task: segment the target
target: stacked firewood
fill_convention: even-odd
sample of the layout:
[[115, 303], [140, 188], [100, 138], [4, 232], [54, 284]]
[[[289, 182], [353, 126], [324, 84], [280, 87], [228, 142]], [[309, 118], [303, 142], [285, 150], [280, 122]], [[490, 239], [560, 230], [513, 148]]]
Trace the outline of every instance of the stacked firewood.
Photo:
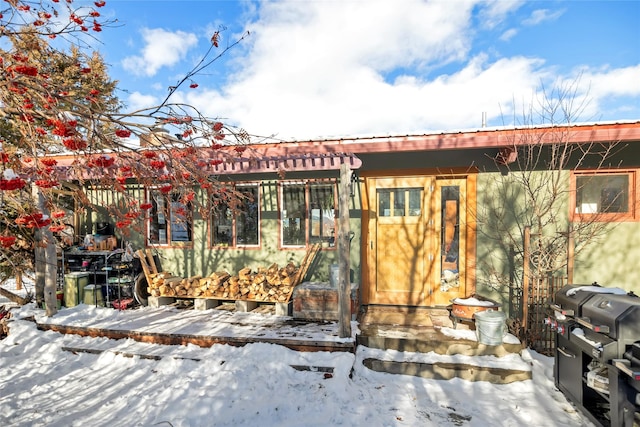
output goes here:
[[296, 267], [292, 262], [281, 268], [276, 263], [268, 267], [261, 267], [254, 271], [248, 266], [240, 270], [237, 275], [231, 276], [227, 271], [215, 272], [206, 277], [194, 276], [187, 278], [176, 277], [166, 272], [162, 272], [154, 275], [149, 284], [149, 293], [153, 296], [182, 297], [191, 298], [202, 298], [261, 301], [270, 302], [288, 302], [293, 290], [300, 278], [300, 268]]

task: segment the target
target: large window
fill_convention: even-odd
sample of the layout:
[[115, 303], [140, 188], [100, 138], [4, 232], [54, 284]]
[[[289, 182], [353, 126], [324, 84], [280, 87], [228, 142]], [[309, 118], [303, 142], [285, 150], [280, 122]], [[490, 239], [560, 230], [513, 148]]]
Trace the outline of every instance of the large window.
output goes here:
[[281, 214], [281, 246], [305, 246], [309, 244], [324, 242], [334, 242], [336, 225], [335, 214], [336, 189], [334, 183], [284, 183], [281, 188], [280, 210]]
[[225, 247], [240, 246], [255, 246], [259, 245], [259, 228], [260, 218], [259, 185], [253, 185], [237, 186], [232, 203], [223, 203], [214, 209], [211, 227], [211, 239], [213, 246], [221, 246]]
[[191, 204], [183, 201], [182, 196], [178, 193], [167, 193], [162, 192], [158, 189], [151, 189], [148, 194], [152, 207], [149, 212], [148, 240], [148, 244], [155, 245], [181, 245], [192, 243], [192, 232], [193, 228], [192, 215], [192, 208]]
[[573, 207], [573, 217], [578, 220], [596, 218], [601, 221], [616, 220], [630, 220], [635, 219], [637, 202], [636, 187], [636, 173], [632, 171], [617, 171], [605, 172], [600, 171], [596, 172], [577, 172], [573, 174], [572, 184], [574, 188], [575, 200]]

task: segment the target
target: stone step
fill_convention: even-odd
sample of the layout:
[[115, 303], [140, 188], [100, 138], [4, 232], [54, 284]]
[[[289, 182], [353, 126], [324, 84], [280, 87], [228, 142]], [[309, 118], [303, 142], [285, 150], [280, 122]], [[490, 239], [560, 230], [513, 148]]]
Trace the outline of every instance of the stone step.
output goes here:
[[[522, 348], [520, 343], [505, 343], [495, 346], [482, 344], [474, 339], [463, 339], [443, 333], [444, 328], [407, 326], [375, 325], [362, 325], [356, 339], [356, 344], [375, 349], [389, 349], [408, 352], [425, 353], [433, 352], [439, 354], [453, 355], [457, 354], [471, 356], [495, 356], [499, 357], [510, 354], [519, 354]], [[475, 332], [469, 330], [465, 332], [471, 337], [475, 337]], [[461, 334], [461, 331], [455, 333]]]
[[363, 365], [369, 369], [379, 372], [416, 376], [429, 379], [446, 380], [455, 378], [459, 378], [470, 381], [486, 381], [495, 384], [507, 384], [518, 381], [523, 381], [532, 379], [532, 372], [528, 370], [511, 369], [485, 366], [479, 366], [462, 363], [455, 363], [439, 362], [429, 363], [379, 360], [374, 358], [368, 358], [363, 360]]

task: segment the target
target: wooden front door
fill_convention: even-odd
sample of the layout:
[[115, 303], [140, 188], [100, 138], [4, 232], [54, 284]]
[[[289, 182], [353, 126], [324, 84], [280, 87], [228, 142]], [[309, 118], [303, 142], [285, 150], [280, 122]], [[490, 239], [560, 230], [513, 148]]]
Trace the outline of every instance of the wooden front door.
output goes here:
[[466, 213], [466, 190], [465, 179], [453, 179], [441, 180], [431, 176], [414, 176], [416, 177], [368, 178], [368, 198], [369, 214], [367, 252], [369, 281], [368, 303], [375, 304], [418, 306], [440, 306], [449, 304], [452, 298], [464, 295], [464, 275], [466, 236], [464, 220]]

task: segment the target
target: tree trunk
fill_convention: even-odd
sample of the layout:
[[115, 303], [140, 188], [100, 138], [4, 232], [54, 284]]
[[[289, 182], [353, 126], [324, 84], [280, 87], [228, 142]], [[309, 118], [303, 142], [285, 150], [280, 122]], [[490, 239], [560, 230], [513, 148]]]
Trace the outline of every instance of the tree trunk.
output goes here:
[[[56, 296], [57, 278], [57, 267], [56, 248], [52, 233], [47, 226], [36, 231], [35, 235], [36, 283], [36, 301], [39, 308], [44, 301], [47, 316], [54, 316], [57, 312], [57, 300]], [[44, 198], [37, 187], [34, 187], [34, 197], [36, 198], [38, 207], [43, 214], [48, 214]]]
[[35, 293], [36, 303], [38, 307], [42, 307], [44, 302], [45, 288], [45, 253], [44, 248], [40, 247], [40, 240], [41, 242], [40, 232], [36, 232], [35, 251], [35, 262], [34, 266], [35, 272]]

